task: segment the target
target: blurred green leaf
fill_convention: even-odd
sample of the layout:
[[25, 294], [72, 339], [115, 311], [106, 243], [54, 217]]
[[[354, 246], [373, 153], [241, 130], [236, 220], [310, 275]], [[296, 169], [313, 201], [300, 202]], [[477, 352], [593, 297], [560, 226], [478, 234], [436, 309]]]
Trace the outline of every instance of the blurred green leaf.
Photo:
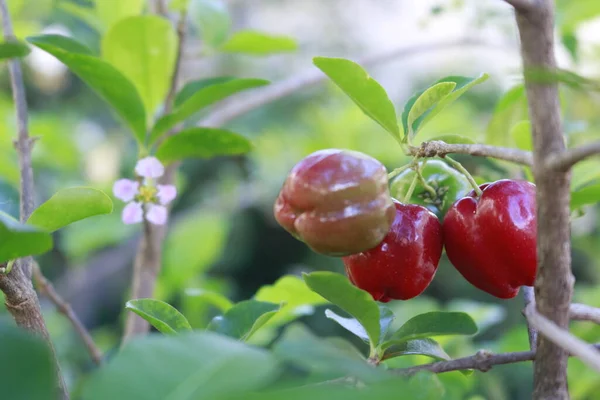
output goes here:
[[221, 294], [216, 292], [212, 292], [200, 289], [187, 289], [185, 292], [186, 296], [193, 297], [217, 308], [222, 312], [226, 312], [233, 307], [233, 304], [228, 298]]
[[112, 199], [103, 192], [96, 189], [85, 187], [75, 187], [61, 190], [56, 193], [48, 200], [35, 209], [28, 220], [29, 224], [36, 226], [49, 232], [53, 232], [70, 224], [96, 215], [110, 214], [113, 209]]
[[127, 17], [112, 26], [104, 36], [102, 42], [102, 50], [103, 58], [118, 69], [134, 84], [144, 103], [147, 117], [151, 118], [159, 106], [165, 99], [170, 87], [177, 51], [177, 35], [171, 23], [166, 19], [151, 15]]
[[211, 322], [207, 329], [222, 334], [244, 341], [248, 340], [255, 332], [267, 323], [269, 319], [275, 315], [280, 306], [276, 304], [257, 301], [258, 300], [246, 300], [236, 304], [226, 311], [224, 315], [215, 317]]
[[150, 400], [183, 399], [208, 400], [219, 399], [238, 393], [242, 394], [262, 387], [274, 379], [278, 374], [278, 364], [274, 357], [264, 350], [248, 346], [242, 343], [211, 332], [191, 332], [172, 336], [151, 335], [129, 342], [104, 366], [87, 379], [83, 387], [82, 397], [89, 400], [118, 400], [141, 399]]
[[316, 337], [302, 324], [294, 323], [286, 328], [281, 339], [273, 347], [273, 352], [276, 357], [318, 374], [322, 374], [327, 379], [332, 379], [349, 376], [371, 382], [383, 379], [389, 374], [381, 368], [374, 368], [367, 363], [365, 359], [354, 352], [349, 352], [347, 346], [332, 346], [330, 341]]
[[475, 144], [475, 141], [467, 137], [461, 135], [453, 134], [447, 134], [449, 135], [445, 135], [434, 137], [428, 140], [428, 141], [432, 141], [437, 140], [442, 141], [448, 144]]
[[54, 56], [66, 65], [78, 76], [114, 108], [117, 113], [130, 127], [138, 141], [143, 143], [146, 135], [146, 116], [143, 103], [134, 85], [120, 72], [111, 65], [95, 57], [79, 53], [73, 53], [63, 48], [64, 41], [53, 40], [48, 36], [28, 37], [29, 42]]
[[370, 341], [371, 348], [375, 348], [379, 344], [381, 335], [380, 318], [380, 311], [378, 306], [370, 294], [354, 286], [350, 282], [344, 275], [331, 272], [321, 271], [303, 275], [306, 284], [314, 291], [355, 318], [363, 327]]
[[177, 106], [172, 113], [165, 116], [159, 119], [154, 126], [150, 135], [150, 144], [154, 143], [161, 135], [177, 124], [192, 116], [196, 113], [204, 108], [235, 94], [242, 91], [268, 85], [269, 81], [259, 79], [241, 78], [239, 79], [229, 79], [222, 82], [214, 82], [210, 85], [202, 86], [198, 85], [198, 90], [192, 94], [189, 93], [190, 89], [187, 89], [188, 93], [184, 94], [189, 97]]
[[19, 58], [27, 56], [30, 52], [30, 49], [27, 44], [20, 41], [13, 40], [15, 41], [10, 41], [0, 42], [0, 60], [4, 59]]
[[8, 320], [0, 321], [0, 335], [2, 339], [2, 346], [0, 346], [0, 384], [2, 392], [2, 398], [9, 399], [44, 400], [53, 399], [56, 393], [54, 366], [53, 357], [50, 350], [45, 341], [15, 326], [10, 326]]
[[176, 334], [182, 332], [188, 331], [192, 329], [185, 316], [172, 306], [162, 301], [149, 298], [145, 299], [135, 299], [127, 302], [125, 308], [135, 313], [148, 322], [159, 331], [165, 334]]
[[384, 359], [387, 359], [407, 355], [423, 355], [439, 361], [442, 360], [450, 360], [451, 358], [434, 339], [425, 338], [423, 339], [419, 339], [411, 340], [394, 345], [387, 348], [384, 353]]
[[63, 50], [69, 53], [80, 54], [93, 56], [93, 53], [91, 49], [85, 45], [70, 37], [56, 34], [47, 34], [43, 35], [26, 38], [29, 42], [45, 50], [42, 45], [51, 47]]
[[338, 58], [315, 57], [312, 62], [322, 71], [347, 95], [359, 106], [364, 113], [393, 135], [396, 139], [400, 139], [400, 133], [394, 105], [389, 98], [384, 88], [375, 80], [359, 65], [349, 60]]
[[461, 312], [449, 312], [435, 311], [417, 315], [409, 320], [397, 330], [394, 334], [390, 336], [389, 340], [382, 344], [383, 349], [389, 348], [390, 346], [399, 344], [406, 341], [434, 336], [459, 335], [474, 335], [478, 330], [477, 326], [473, 320], [468, 314]]
[[327, 300], [309, 289], [303, 280], [298, 277], [290, 275], [285, 275], [277, 280], [273, 285], [265, 285], [260, 288], [255, 295], [254, 299], [260, 301], [282, 304], [280, 311], [269, 321], [268, 326], [279, 326], [303, 315], [312, 314], [314, 307], [322, 304], [326, 304]]
[[252, 148], [250, 141], [241, 135], [225, 130], [213, 128], [188, 128], [181, 131], [176, 135], [170, 137], [160, 144], [156, 152], [156, 157], [165, 163], [188, 158], [210, 158], [218, 156], [233, 155], [239, 155], [249, 152]]
[[591, 204], [595, 204], [600, 202], [600, 183], [596, 183], [581, 188], [571, 192], [571, 202], [570, 204], [571, 210], [575, 210], [585, 205]]
[[486, 131], [485, 144], [501, 146], [512, 146], [511, 139], [509, 134], [510, 130], [516, 122], [528, 119], [527, 101], [524, 86], [519, 84], [508, 91], [500, 98], [495, 107], [493, 114]]
[[0, 211], [0, 263], [2, 263], [22, 257], [33, 255], [39, 255], [51, 250], [53, 246], [53, 242], [51, 234], [33, 226], [21, 224], [9, 215]]
[[298, 45], [296, 40], [288, 36], [270, 35], [262, 32], [247, 30], [235, 32], [221, 47], [221, 51], [233, 53], [241, 53], [261, 56], [276, 53], [297, 51]]
[[212, 85], [225, 83], [237, 79], [233, 77], [226, 76], [222, 77], [216, 77], [197, 80], [191, 81], [185, 84], [184, 86], [177, 94], [174, 101], [174, 105], [176, 108], [192, 97], [196, 93], [200, 91], [200, 90]]
[[231, 26], [231, 19], [225, 3], [220, 0], [196, 0], [191, 3], [189, 10], [190, 17], [192, 21], [198, 25], [203, 43], [211, 47], [216, 48], [222, 45], [227, 39]]
[[182, 11], [186, 10], [189, 6], [190, 2], [190, 0], [170, 0], [168, 6], [169, 9], [175, 11]]
[[458, 300], [453, 300], [447, 303], [446, 308], [449, 311], [454, 311], [467, 313], [472, 318], [476, 324], [479, 332], [481, 332], [489, 328], [502, 322], [505, 318], [507, 313], [505, 308], [502, 305], [490, 303], [485, 303], [473, 301], [456, 299]]
[[418, 394], [413, 397], [414, 400], [438, 400], [444, 398], [445, 392], [444, 386], [440, 381], [437, 375], [429, 371], [420, 371], [409, 378], [409, 387], [414, 390], [418, 391]]
[[[456, 82], [441, 82], [433, 85], [424, 91], [412, 102], [412, 98], [405, 106], [403, 115], [403, 119], [405, 135], [411, 138], [417, 134], [419, 125], [415, 123], [422, 115], [429, 111], [450, 93], [453, 91], [456, 86]], [[406, 122], [404, 118], [404, 113], [406, 113]]]
[[533, 151], [533, 145], [531, 131], [531, 122], [527, 120], [518, 122], [511, 130], [511, 135], [519, 149], [527, 151]]
[[142, 14], [143, 11], [146, 4], [146, 0], [121, 0], [115, 1], [97, 0], [95, 2], [96, 14], [106, 30], [110, 29], [114, 24], [125, 18]]
[[567, 0], [557, 0], [557, 17], [561, 31], [568, 33], [574, 33], [579, 25], [583, 22], [594, 18], [600, 14], [600, 4], [594, 0], [579, 0], [575, 2]]
[[98, 32], [104, 32], [104, 27], [103, 22], [99, 19], [96, 11], [94, 8], [70, 2], [61, 1], [57, 3], [57, 8], [65, 12], [82, 21], [92, 28]]
[[578, 41], [577, 36], [572, 33], [565, 33], [561, 35], [561, 41], [563, 45], [567, 50], [571, 56], [574, 61], [578, 61], [579, 57], [579, 45]]

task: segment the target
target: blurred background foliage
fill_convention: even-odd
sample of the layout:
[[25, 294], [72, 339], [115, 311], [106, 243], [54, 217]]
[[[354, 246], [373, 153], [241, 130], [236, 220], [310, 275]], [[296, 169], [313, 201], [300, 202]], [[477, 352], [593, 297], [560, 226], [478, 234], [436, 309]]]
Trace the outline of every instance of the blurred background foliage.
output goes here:
[[[526, 102], [520, 82], [518, 44], [511, 9], [500, 1], [460, 0], [397, 1], [377, 0], [193, 0], [182, 74], [186, 80], [218, 76], [258, 77], [276, 81], [311, 68], [311, 58], [316, 55], [354, 57], [396, 48], [424, 46], [422, 51], [367, 68], [379, 80], [399, 107], [417, 90], [448, 74], [472, 76], [488, 71], [491, 77], [429, 123], [417, 139], [421, 140], [456, 133], [473, 141], [529, 149]], [[252, 139], [255, 148], [248, 156], [185, 161], [177, 178], [179, 190], [166, 243], [156, 297], [174, 305], [186, 315], [194, 327], [205, 327], [216, 311], [201, 294], [215, 291], [234, 301], [248, 299], [284, 275], [316, 270], [343, 271], [340, 260], [315, 254], [276, 225], [272, 215], [273, 202], [286, 174], [297, 161], [315, 150], [332, 147], [359, 150], [376, 157], [392, 170], [408, 161], [393, 140], [333, 85], [326, 84], [302, 90], [232, 121], [228, 126]], [[83, 184], [111, 192], [112, 183], [120, 177], [129, 177], [136, 159], [135, 143], [102, 100], [48, 54], [36, 49], [25, 59], [25, 74], [30, 111], [31, 134], [39, 138], [33, 151], [38, 204], [60, 188]], [[56, 236], [56, 249], [40, 258], [40, 264], [107, 353], [116, 350], [121, 332], [133, 257], [140, 229], [120, 223], [120, 201], [112, 214], [75, 223]], [[391, 302], [399, 324], [420, 312], [451, 309], [469, 312], [481, 328], [476, 337], [440, 339], [450, 356], [465, 356], [484, 348], [494, 351], [523, 351], [528, 345], [520, 298], [502, 302], [471, 287], [443, 257], [435, 280], [422, 296], [407, 302]], [[118, 18], [142, 12], [144, 0], [128, 10], [118, 7], [119, 0], [101, 0], [97, 13], [92, 15], [91, 0], [9, 0], [17, 36], [56, 32], [73, 36], [99, 52], [101, 33]], [[574, 2], [558, 1], [558, 54], [561, 67], [593, 79], [600, 78], [600, 4], [595, 0]], [[457, 372], [439, 375], [450, 398], [530, 399], [532, 372], [529, 364], [499, 366], [487, 373], [466, 377]], [[576, 279], [576, 300], [600, 307], [600, 292], [596, 289], [600, 275], [600, 231], [597, 223], [598, 207], [593, 205], [573, 213], [573, 266]], [[15, 134], [14, 115], [6, 69], [2, 66], [0, 82], [0, 210], [18, 215], [18, 172], [12, 140]], [[571, 146], [600, 139], [599, 98], [594, 88], [577, 84], [561, 86], [567, 145]], [[252, 28], [297, 39], [298, 51], [264, 56], [216, 53], [213, 49], [232, 31]], [[45, 302], [44, 309], [67, 380], [72, 383], [93, 366], [67, 321]], [[529, 172], [504, 162], [462, 156], [457, 158], [482, 182], [508, 177], [527, 177]], [[569, 385], [574, 399], [600, 399], [600, 382], [594, 373], [572, 358]], [[323, 316], [323, 307], [308, 308], [301, 320], [318, 336], [340, 336], [359, 344], [356, 339]], [[597, 185], [600, 180], [600, 160], [593, 158], [577, 167], [572, 188]], [[588, 323], [572, 323], [575, 334], [590, 342], [599, 342], [600, 329]], [[450, 39], [477, 38], [484, 46], [458, 45], [427, 51], [426, 45]], [[393, 360], [395, 365], [407, 366], [428, 360], [421, 357], [402, 357]], [[266, 343], [279, 332], [275, 323], [272, 330], [257, 335], [253, 341]]]

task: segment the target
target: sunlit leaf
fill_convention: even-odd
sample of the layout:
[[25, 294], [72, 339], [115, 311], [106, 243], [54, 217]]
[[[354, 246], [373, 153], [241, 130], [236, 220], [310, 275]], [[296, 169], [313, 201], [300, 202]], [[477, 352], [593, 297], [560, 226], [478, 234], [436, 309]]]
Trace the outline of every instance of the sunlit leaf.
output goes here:
[[209, 325], [207, 329], [238, 339], [245, 341], [249, 339], [255, 332], [267, 323], [269, 319], [273, 317], [279, 308], [277, 304], [262, 302], [255, 300], [247, 300], [236, 304], [227, 310], [224, 315], [215, 317]]
[[224, 313], [233, 307], [233, 303], [228, 298], [221, 294], [216, 292], [212, 292], [204, 290], [198, 289], [187, 289], [185, 292], [186, 296], [193, 297], [197, 299], [215, 307]]
[[148, 322], [159, 331], [165, 334], [174, 334], [191, 330], [191, 326], [185, 317], [179, 311], [169, 304], [159, 300], [149, 298], [147, 299], [136, 299], [128, 301], [125, 308], [135, 313]]
[[246, 30], [236, 32], [222, 45], [221, 50], [225, 52], [250, 54], [253, 55], [266, 55], [274, 53], [287, 52], [291, 52], [297, 50], [298, 46], [295, 39], [285, 36], [270, 35], [262, 32]]
[[116, 23], [127, 17], [136, 16], [141, 14], [147, 2], [146, 0], [119, 0], [117, 1], [95, 0], [96, 15], [103, 25], [105, 29], [109, 29]]

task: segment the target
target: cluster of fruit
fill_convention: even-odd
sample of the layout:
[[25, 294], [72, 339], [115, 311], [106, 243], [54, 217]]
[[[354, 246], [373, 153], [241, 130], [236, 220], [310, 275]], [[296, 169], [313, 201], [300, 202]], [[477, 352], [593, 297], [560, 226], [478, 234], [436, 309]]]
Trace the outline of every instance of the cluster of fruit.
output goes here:
[[[387, 302], [393, 299], [406, 300], [420, 295], [433, 280], [444, 248], [450, 262], [472, 285], [498, 298], [506, 299], [516, 297], [521, 286], [533, 286], [536, 273], [536, 230], [535, 185], [529, 182], [505, 179], [481, 185], [478, 191], [468, 189], [468, 182], [463, 174], [436, 160], [427, 162], [421, 170], [408, 169], [389, 183], [387, 170], [379, 161], [359, 152], [335, 149], [327, 149], [312, 153], [297, 164], [289, 174], [274, 205], [275, 218], [281, 226], [316, 252], [331, 256], [342, 257], [349, 280], [356, 286], [370, 293], [376, 301]], [[428, 190], [413, 193], [415, 173]], [[410, 198], [404, 204], [391, 196], [408, 190]]]

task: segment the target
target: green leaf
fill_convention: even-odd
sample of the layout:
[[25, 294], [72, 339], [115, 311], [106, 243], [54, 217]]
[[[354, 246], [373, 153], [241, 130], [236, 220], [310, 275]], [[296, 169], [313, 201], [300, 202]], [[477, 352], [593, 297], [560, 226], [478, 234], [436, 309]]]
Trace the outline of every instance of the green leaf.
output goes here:
[[9, 215], [0, 211], [0, 263], [2, 263], [19, 258], [27, 256], [43, 254], [52, 249], [53, 243], [51, 234], [33, 226], [21, 224]]
[[224, 81], [220, 83], [215, 83], [201, 87], [178, 106], [175, 109], [172, 113], [159, 119], [154, 126], [150, 136], [150, 144], [154, 143], [161, 135], [177, 124], [192, 116], [199, 111], [238, 92], [267, 85], [269, 81], [258, 79], [244, 79], [232, 79]]
[[447, 312], [435, 311], [417, 315], [409, 320], [403, 325], [392, 335], [388, 341], [382, 344], [383, 349], [411, 340], [435, 336], [458, 335], [474, 335], [478, 330], [476, 324], [468, 314], [461, 312]]
[[571, 201], [570, 206], [571, 210], [575, 210], [585, 205], [594, 204], [600, 202], [600, 183], [596, 183], [581, 188], [576, 190], [571, 193]]
[[255, 332], [267, 323], [270, 318], [276, 313], [280, 306], [276, 304], [257, 301], [258, 300], [247, 300], [236, 304], [231, 308], [222, 316], [216, 316], [209, 325], [207, 329], [244, 341], [248, 340]]
[[579, 59], [579, 44], [578, 39], [576, 35], [572, 33], [565, 33], [561, 35], [561, 41], [563, 45], [567, 50], [572, 58], [576, 63]]
[[322, 71], [347, 95], [359, 106], [364, 113], [393, 135], [397, 139], [401, 138], [395, 109], [384, 88], [375, 80], [359, 65], [349, 60], [338, 58], [315, 57], [312, 62]]
[[164, 101], [171, 85], [177, 50], [177, 36], [171, 23], [166, 19], [151, 15], [128, 17], [116, 23], [105, 35], [102, 41], [102, 50], [103, 58], [122, 72], [135, 86], [143, 101], [148, 118], [152, 117], [160, 104]]
[[489, 328], [502, 322], [506, 316], [507, 313], [505, 308], [501, 304], [484, 303], [476, 301], [462, 300], [453, 300], [447, 303], [446, 308], [449, 311], [458, 311], [466, 313], [474, 320], [478, 328], [478, 331], [481, 332]]
[[51, 54], [66, 65], [78, 76], [112, 106], [117, 113], [128, 125], [139, 142], [143, 144], [146, 134], [146, 117], [143, 103], [134, 85], [124, 75], [111, 65], [95, 57], [86, 54], [74, 53], [56, 45], [56, 42], [48, 43], [48, 36], [28, 37], [28, 41], [43, 50]]
[[326, 317], [333, 320], [345, 329], [357, 336], [361, 339], [368, 343], [369, 341], [369, 337], [363, 326], [354, 318], [346, 318], [339, 315], [329, 309], [325, 309], [325, 315]]
[[476, 142], [469, 138], [465, 136], [454, 134], [447, 134], [449, 135], [444, 135], [435, 137], [427, 140], [430, 141], [442, 141], [448, 144], [475, 144]]
[[380, 328], [381, 332], [380, 337], [380, 342], [385, 338], [391, 325], [395, 318], [393, 311], [389, 308], [383, 305], [379, 305], [380, 315]]
[[126, 400], [131, 399], [160, 400], [193, 399], [202, 400], [221, 399], [236, 394], [243, 394], [261, 388], [276, 378], [280, 367], [274, 357], [265, 350], [251, 347], [226, 337], [209, 332], [192, 332], [171, 336], [151, 335], [128, 342], [108, 363], [87, 379], [83, 386], [82, 397], [88, 400]]
[[2, 398], [9, 399], [45, 400], [55, 398], [56, 389], [53, 357], [47, 343], [40, 338], [29, 333], [24, 330], [11, 325], [7, 322], [0, 321], [0, 337], [2, 337], [2, 346], [0, 346], [0, 385], [2, 389]]
[[49, 232], [53, 232], [70, 224], [89, 217], [111, 213], [113, 209], [112, 199], [103, 192], [96, 189], [84, 187], [75, 187], [66, 189], [60, 190], [44, 203], [39, 206], [30, 216], [28, 222], [32, 225], [36, 226]]
[[533, 147], [531, 131], [531, 122], [527, 120], [528, 121], [521, 121], [514, 125], [510, 133], [519, 149], [527, 151], [532, 151]]
[[95, 9], [74, 3], [62, 1], [57, 4], [57, 8], [65, 12], [82, 21], [95, 30], [100, 33], [104, 31], [104, 26], [102, 21], [98, 17]]
[[133, 312], [141, 317], [148, 322], [159, 331], [165, 334], [176, 334], [180, 332], [188, 331], [192, 329], [186, 318], [177, 309], [162, 301], [149, 298], [145, 299], [135, 299], [127, 302], [125, 308]]
[[24, 42], [13, 40], [15, 41], [10, 41], [0, 42], [0, 60], [4, 59], [19, 58], [27, 56], [30, 52], [30, 48]]
[[427, 356], [439, 361], [444, 360], [450, 360], [451, 358], [435, 340], [427, 338], [423, 339], [419, 339], [411, 340], [394, 345], [387, 348], [384, 353], [384, 359], [407, 355], [422, 355]]
[[105, 29], [109, 29], [116, 23], [127, 17], [136, 16], [140, 15], [144, 8], [146, 1], [144, 0], [122, 0], [116, 1], [96, 0], [95, 2], [96, 14], [98, 18], [102, 23]]
[[190, 0], [171, 0], [168, 5], [169, 10], [176, 11], [184, 11], [188, 9], [190, 2]]
[[233, 77], [224, 76], [226, 77], [216, 77], [197, 80], [188, 82], [184, 86], [177, 94], [175, 98], [174, 103], [175, 108], [179, 107], [182, 104], [190, 98], [197, 92], [207, 87], [212, 85], [219, 84], [231, 81], [237, 79]]
[[303, 275], [306, 284], [314, 291], [355, 318], [364, 328], [369, 339], [372, 348], [376, 347], [379, 343], [381, 334], [380, 320], [380, 311], [378, 305], [373, 299], [370, 294], [352, 285], [346, 277], [340, 274], [329, 272], [321, 271]]
[[303, 280], [298, 277], [290, 275], [287, 275], [280, 278], [272, 285], [268, 285], [262, 286], [254, 296], [255, 300], [279, 304], [283, 304], [280, 310], [268, 323], [269, 326], [279, 326], [289, 322], [296, 318], [306, 315], [312, 314], [315, 306], [326, 304], [327, 300], [309, 289]]
[[185, 292], [186, 295], [200, 300], [219, 309], [221, 312], [225, 312], [233, 307], [233, 303], [228, 298], [221, 294], [216, 292], [212, 292], [199, 289], [187, 289]]
[[[419, 125], [414, 122], [425, 113], [432, 110], [434, 106], [447, 96], [456, 86], [456, 82], [441, 82], [433, 85], [424, 91], [415, 98], [413, 102], [409, 101], [404, 110], [406, 114], [406, 121], [404, 125], [405, 134], [412, 138], [417, 134]], [[403, 124], [404, 122], [404, 114], [403, 116]]]
[[176, 135], [170, 137], [160, 144], [156, 152], [156, 157], [166, 163], [187, 158], [210, 158], [218, 156], [235, 155], [239, 155], [249, 152], [252, 148], [250, 141], [241, 135], [226, 130], [211, 128], [189, 128], [181, 131]]
[[520, 84], [512, 88], [503, 95], [497, 103], [490, 121], [487, 128], [485, 142], [487, 144], [499, 146], [511, 146], [510, 130], [515, 123], [528, 118], [527, 101], [524, 85]]
[[54, 47], [58, 49], [61, 49], [69, 53], [81, 54], [93, 56], [93, 53], [91, 49], [85, 45], [69, 37], [56, 34], [47, 34], [26, 38], [29, 42], [41, 48], [41, 45]]
[[247, 30], [235, 32], [222, 46], [221, 50], [225, 52], [236, 53], [241, 53], [261, 56], [276, 53], [297, 51], [298, 45], [295, 39], [285, 36], [270, 35], [262, 32]]
[[231, 18], [224, 2], [220, 0], [197, 0], [191, 3], [189, 13], [192, 21], [198, 25], [203, 43], [211, 47], [216, 48], [222, 45], [227, 39], [231, 26]]
[[332, 345], [331, 341], [314, 336], [303, 324], [295, 323], [286, 328], [281, 339], [273, 347], [273, 354], [277, 357], [314, 373], [323, 375], [327, 379], [333, 379], [347, 376], [359, 378], [367, 382], [373, 382], [389, 376], [385, 370], [371, 367], [362, 357], [358, 357], [356, 351], [352, 352], [348, 351], [348, 346]]

